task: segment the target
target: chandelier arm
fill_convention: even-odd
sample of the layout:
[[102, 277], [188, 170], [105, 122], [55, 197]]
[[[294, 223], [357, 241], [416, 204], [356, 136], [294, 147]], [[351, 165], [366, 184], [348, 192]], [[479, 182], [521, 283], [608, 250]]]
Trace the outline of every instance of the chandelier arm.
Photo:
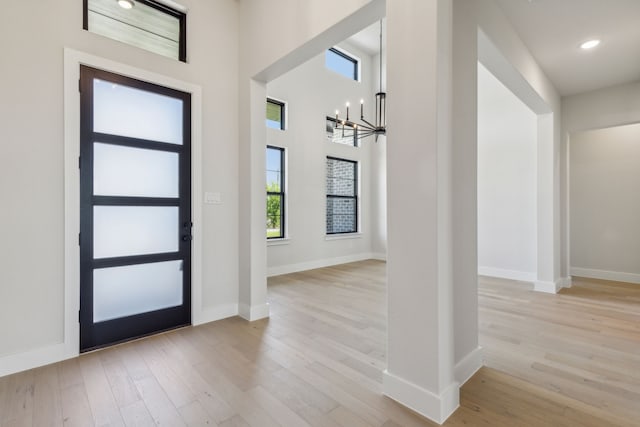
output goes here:
[[373, 129], [377, 128], [376, 127], [375, 125], [366, 120], [367, 119], [361, 118], [362, 122], [366, 123], [367, 125]]

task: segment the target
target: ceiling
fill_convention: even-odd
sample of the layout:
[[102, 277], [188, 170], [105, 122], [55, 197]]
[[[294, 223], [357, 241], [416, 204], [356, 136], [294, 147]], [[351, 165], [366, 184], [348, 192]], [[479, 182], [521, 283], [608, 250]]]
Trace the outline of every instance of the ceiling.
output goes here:
[[[350, 37], [347, 41], [372, 56], [377, 55], [380, 50], [380, 22], [376, 22]], [[385, 42], [386, 28], [386, 20], [383, 18], [383, 43]]]
[[[640, 81], [640, 0], [496, 0], [534, 57], [561, 95], [566, 96], [624, 83]], [[379, 22], [359, 32], [347, 40], [372, 55], [377, 54], [379, 39]], [[603, 42], [593, 50], [585, 51], [579, 48], [581, 42], [597, 37]]]
[[[576, 94], [614, 85], [640, 80], [640, 0], [496, 0], [547, 76], [563, 96]], [[602, 43], [591, 51], [584, 51], [578, 47], [582, 42], [595, 38], [601, 39]]]

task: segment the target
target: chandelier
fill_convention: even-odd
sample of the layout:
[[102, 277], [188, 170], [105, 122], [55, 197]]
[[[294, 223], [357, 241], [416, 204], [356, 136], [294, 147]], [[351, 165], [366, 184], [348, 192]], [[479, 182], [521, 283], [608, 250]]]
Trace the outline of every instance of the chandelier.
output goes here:
[[342, 128], [342, 136], [344, 137], [345, 127], [352, 128], [356, 135], [356, 139], [360, 139], [375, 135], [375, 140], [377, 143], [378, 135], [386, 135], [386, 94], [382, 89], [382, 19], [380, 22], [380, 30], [379, 43], [380, 49], [379, 54], [380, 58], [379, 69], [379, 92], [375, 94], [375, 117], [372, 123], [364, 118], [364, 100], [360, 100], [360, 122], [355, 122], [350, 120], [349, 113], [350, 103], [346, 102], [346, 119], [339, 119], [339, 110], [336, 110], [335, 121], [335, 128]]

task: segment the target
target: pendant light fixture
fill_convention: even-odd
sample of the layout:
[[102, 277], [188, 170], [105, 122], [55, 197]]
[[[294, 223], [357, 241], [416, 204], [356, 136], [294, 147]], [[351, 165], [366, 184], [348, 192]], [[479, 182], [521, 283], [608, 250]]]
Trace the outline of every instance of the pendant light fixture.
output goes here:
[[376, 143], [379, 135], [386, 135], [386, 94], [382, 89], [382, 33], [383, 24], [381, 19], [380, 24], [379, 46], [380, 48], [379, 55], [380, 59], [379, 66], [379, 91], [375, 95], [375, 117], [373, 123], [365, 119], [364, 114], [364, 100], [360, 100], [360, 122], [355, 122], [350, 120], [349, 113], [350, 103], [346, 102], [346, 119], [339, 119], [339, 110], [336, 110], [335, 123], [335, 128], [342, 128], [343, 138], [345, 126], [354, 129], [357, 139], [361, 139], [374, 135]]

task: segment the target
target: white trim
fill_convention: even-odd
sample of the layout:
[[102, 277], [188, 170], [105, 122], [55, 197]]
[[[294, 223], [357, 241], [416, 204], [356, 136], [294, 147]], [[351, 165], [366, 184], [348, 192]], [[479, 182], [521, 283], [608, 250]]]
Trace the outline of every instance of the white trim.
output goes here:
[[536, 272], [531, 272], [512, 270], [503, 269], [488, 267], [478, 266], [478, 274], [484, 276], [494, 277], [527, 282], [532, 282], [536, 281], [537, 277]]
[[371, 255], [371, 259], [382, 261], [385, 261], [386, 263], [387, 258], [386, 253], [372, 253]]
[[194, 326], [216, 321], [231, 317], [238, 315], [238, 304], [227, 304], [214, 307], [209, 307], [202, 310], [201, 311], [197, 320], [194, 316], [193, 322], [192, 322]]
[[170, 8], [175, 10], [186, 14], [188, 11], [187, 7], [172, 0], [155, 0], [160, 3], [161, 3]]
[[444, 423], [449, 416], [459, 407], [459, 383], [453, 382], [438, 395], [432, 392], [392, 374], [385, 370], [383, 373], [383, 394], [416, 412], [439, 424]]
[[454, 372], [455, 379], [462, 387], [479, 369], [483, 367], [483, 359], [482, 348], [479, 346], [473, 350], [458, 363], [455, 365]]
[[267, 277], [269, 277], [321, 268], [348, 263], [366, 260], [375, 258], [373, 254], [369, 253], [361, 253], [363, 254], [358, 254], [339, 257], [322, 259], [299, 263], [278, 266], [268, 267], [267, 272]]
[[534, 291], [553, 294], [556, 294], [562, 287], [559, 282], [535, 281], [534, 284]]
[[75, 357], [75, 354], [69, 354], [64, 343], [59, 343], [27, 351], [0, 357], [0, 377], [27, 370], [35, 367], [42, 366]]
[[269, 317], [269, 304], [267, 303], [259, 305], [250, 306], [246, 304], [240, 303], [238, 309], [238, 315], [243, 318], [249, 321], [253, 321]]
[[[64, 249], [65, 258], [64, 335], [64, 358], [70, 358], [79, 355], [79, 329], [78, 316], [80, 295], [79, 272], [79, 256], [78, 235], [80, 226], [79, 209], [80, 205], [78, 164], [80, 133], [80, 95], [78, 91], [81, 64], [153, 83], [185, 92], [190, 93], [192, 102], [192, 174], [192, 218], [194, 225], [192, 231], [193, 236], [192, 249], [192, 321], [204, 319], [202, 312], [202, 217], [202, 91], [200, 86], [89, 54], [71, 49], [65, 47], [64, 52], [64, 166], [65, 210]], [[51, 355], [51, 359], [31, 359], [41, 364], [51, 363], [57, 361], [53, 353], [46, 353]], [[39, 364], [28, 365], [23, 365], [30, 368]]]
[[593, 269], [577, 267], [571, 267], [570, 272], [571, 276], [575, 276], [605, 280], [631, 283], [636, 284], [640, 284], [640, 274]]
[[274, 239], [267, 239], [266, 244], [267, 242], [267, 247], [274, 246], [288, 245], [292, 242], [290, 238], [276, 238]]
[[572, 280], [571, 276], [567, 276], [569, 277], [566, 277], [559, 279], [559, 284], [561, 288], [571, 288], [572, 286]]
[[359, 232], [354, 232], [352, 233], [345, 233], [331, 234], [325, 235], [325, 241], [340, 240], [354, 239], [358, 239], [363, 237], [363, 233]]

